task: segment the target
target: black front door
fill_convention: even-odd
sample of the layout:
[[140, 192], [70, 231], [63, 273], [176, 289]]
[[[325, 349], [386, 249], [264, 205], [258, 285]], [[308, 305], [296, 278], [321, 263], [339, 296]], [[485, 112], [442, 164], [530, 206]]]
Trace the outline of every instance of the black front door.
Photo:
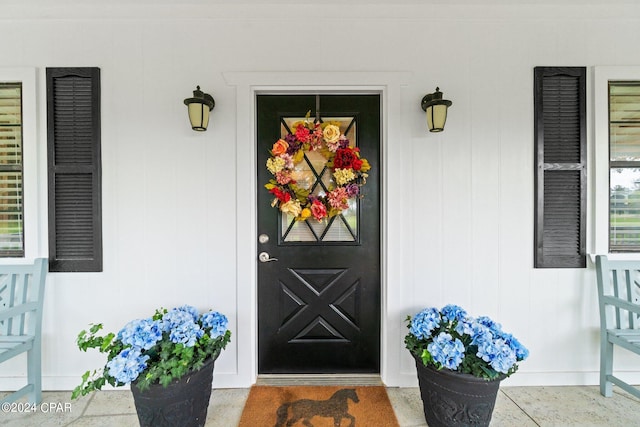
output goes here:
[[[258, 95], [257, 100], [257, 153], [258, 252], [262, 253], [263, 261], [258, 260], [258, 373], [263, 374], [286, 373], [378, 373], [380, 368], [380, 161], [380, 95]], [[275, 176], [265, 167], [274, 143], [293, 131], [292, 126], [308, 114], [311, 122], [332, 122], [349, 139], [351, 146], [359, 147], [361, 157], [367, 159], [371, 166], [359, 198], [355, 198], [341, 214], [318, 221], [313, 217], [300, 221], [272, 206], [274, 196], [263, 186]], [[315, 194], [322, 196], [333, 188], [332, 174], [320, 152], [305, 152], [297, 179]]]

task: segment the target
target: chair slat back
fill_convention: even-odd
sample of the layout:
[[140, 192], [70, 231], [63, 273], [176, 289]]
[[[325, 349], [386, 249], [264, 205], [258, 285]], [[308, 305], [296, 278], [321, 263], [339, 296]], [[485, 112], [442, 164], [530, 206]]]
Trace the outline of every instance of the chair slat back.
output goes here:
[[640, 325], [638, 320], [640, 315], [640, 262], [634, 261], [612, 261], [600, 254], [596, 259], [597, 280], [601, 322], [601, 327], [608, 329], [638, 329]]
[[33, 335], [40, 332], [44, 289], [44, 283], [47, 265], [47, 259], [36, 259], [34, 264], [16, 265], [0, 265], [0, 335]]

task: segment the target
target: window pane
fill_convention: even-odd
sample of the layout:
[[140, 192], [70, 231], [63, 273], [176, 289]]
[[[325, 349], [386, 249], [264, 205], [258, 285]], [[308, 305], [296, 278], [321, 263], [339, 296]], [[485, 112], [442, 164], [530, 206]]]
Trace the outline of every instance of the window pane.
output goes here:
[[630, 82], [611, 82], [609, 86], [610, 150], [610, 161], [635, 161], [640, 160], [640, 85]]
[[611, 250], [616, 250], [620, 251], [629, 250], [637, 250], [640, 246], [640, 167], [638, 168], [612, 168], [610, 172], [610, 244]]
[[0, 173], [0, 251], [7, 251], [11, 252], [23, 250], [23, 236], [22, 197], [22, 175], [19, 171], [14, 173]]
[[[321, 222], [311, 217], [305, 221], [297, 221], [291, 216], [280, 214], [282, 237], [285, 242], [356, 242], [358, 229], [358, 202], [350, 199], [349, 208], [333, 218], [324, 218]], [[292, 177], [300, 187], [309, 190], [312, 195], [323, 196], [336, 185], [330, 169], [324, 167], [328, 159], [319, 151], [306, 151], [304, 160], [297, 164]], [[339, 126], [340, 130], [354, 147], [356, 140], [356, 125], [354, 117], [322, 117], [323, 122], [330, 122]], [[298, 121], [303, 121], [304, 117], [284, 117], [281, 126], [281, 136], [284, 138]]]
[[14, 125], [21, 126], [21, 85], [15, 84], [0, 83], [0, 125]]
[[22, 88], [20, 83], [0, 83], [0, 256], [24, 256], [23, 208], [22, 145]]

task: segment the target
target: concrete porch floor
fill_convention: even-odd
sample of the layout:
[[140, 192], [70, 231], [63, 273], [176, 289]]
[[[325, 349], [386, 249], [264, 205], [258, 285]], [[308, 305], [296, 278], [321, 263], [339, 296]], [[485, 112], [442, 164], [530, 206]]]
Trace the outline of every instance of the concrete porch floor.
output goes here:
[[[556, 387], [501, 387], [491, 423], [491, 427], [568, 426], [594, 426], [621, 427], [640, 426], [640, 400], [614, 387], [614, 396], [610, 398], [603, 397], [596, 386], [575, 387], [571, 386]], [[119, 427], [138, 426], [133, 400], [130, 391], [102, 391], [71, 402], [69, 392], [43, 392], [43, 403], [33, 412], [23, 414], [0, 411], [0, 426], [28, 426]], [[210, 401], [206, 427], [237, 427], [249, 389], [214, 389]], [[421, 399], [417, 388], [388, 388], [388, 394], [401, 427], [422, 427], [427, 425], [424, 419]]]

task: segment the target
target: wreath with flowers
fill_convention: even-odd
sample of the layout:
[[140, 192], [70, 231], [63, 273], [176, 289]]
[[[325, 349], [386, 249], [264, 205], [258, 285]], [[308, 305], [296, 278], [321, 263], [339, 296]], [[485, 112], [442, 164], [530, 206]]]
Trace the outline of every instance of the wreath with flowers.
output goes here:
[[[275, 196], [271, 205], [285, 214], [293, 216], [297, 221], [304, 221], [312, 217], [318, 221], [338, 215], [348, 208], [351, 200], [361, 197], [361, 187], [366, 184], [367, 172], [372, 168], [366, 158], [361, 158], [359, 148], [350, 146], [350, 142], [340, 130], [336, 122], [315, 123], [309, 119], [309, 112], [304, 120], [295, 122], [292, 127], [292, 132], [285, 137], [277, 140], [270, 151], [271, 157], [267, 160], [266, 167], [274, 176], [264, 187]], [[327, 192], [323, 191], [312, 195], [309, 190], [298, 185], [295, 179], [296, 166], [305, 160], [305, 153], [314, 151], [321, 153], [326, 159], [325, 168], [329, 168], [332, 181], [326, 188]]]

